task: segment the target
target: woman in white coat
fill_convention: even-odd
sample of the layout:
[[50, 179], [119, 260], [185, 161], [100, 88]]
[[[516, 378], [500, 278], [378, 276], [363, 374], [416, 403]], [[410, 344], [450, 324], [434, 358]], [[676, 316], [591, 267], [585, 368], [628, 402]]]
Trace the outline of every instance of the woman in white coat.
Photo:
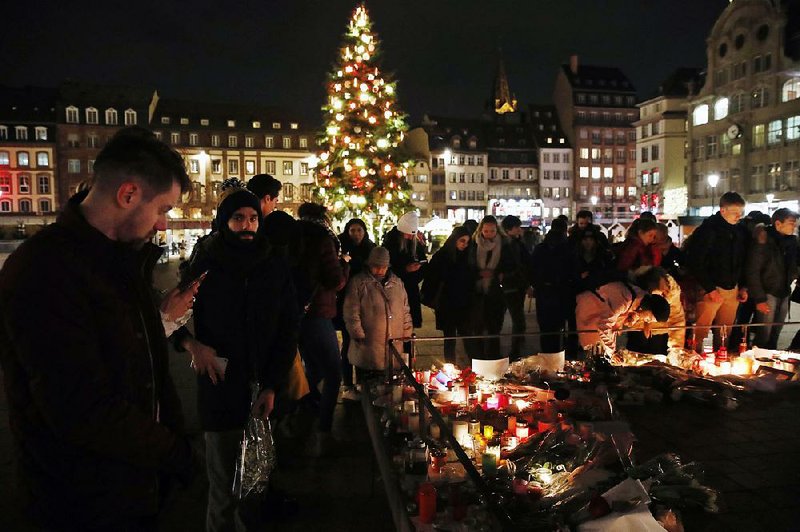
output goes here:
[[407, 294], [402, 281], [389, 270], [390, 254], [385, 247], [377, 247], [371, 250], [367, 262], [368, 268], [351, 279], [344, 302], [343, 313], [344, 321], [352, 340], [349, 357], [351, 362], [357, 369], [357, 375], [362, 376], [367, 372], [384, 370], [391, 355], [389, 348], [390, 338], [398, 351], [402, 351], [402, 338], [410, 337], [413, 329]]

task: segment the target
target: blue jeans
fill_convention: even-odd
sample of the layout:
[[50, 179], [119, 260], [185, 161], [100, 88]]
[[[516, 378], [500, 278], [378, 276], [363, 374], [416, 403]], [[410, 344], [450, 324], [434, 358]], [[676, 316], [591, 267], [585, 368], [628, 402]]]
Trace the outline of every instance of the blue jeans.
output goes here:
[[[305, 365], [306, 373], [310, 389], [308, 400], [319, 404], [319, 430], [323, 432], [330, 432], [333, 420], [333, 415], [337, 400], [341, 378], [341, 362], [338, 342], [333, 324], [331, 319], [312, 317], [305, 316], [301, 322], [298, 345], [301, 356]], [[317, 385], [324, 380], [321, 394]]]
[[789, 301], [789, 296], [782, 297], [778, 297], [767, 294], [767, 303], [770, 308], [770, 312], [765, 314], [757, 311], [755, 313], [754, 323], [779, 323], [778, 325], [757, 327], [754, 327], [755, 331], [754, 345], [767, 349], [777, 349], [777, 342], [788, 313]]

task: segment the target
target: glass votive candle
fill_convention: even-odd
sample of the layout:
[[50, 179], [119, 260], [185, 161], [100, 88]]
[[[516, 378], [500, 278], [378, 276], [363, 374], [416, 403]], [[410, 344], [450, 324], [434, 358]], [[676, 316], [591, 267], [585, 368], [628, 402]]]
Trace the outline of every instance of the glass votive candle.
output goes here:
[[516, 437], [521, 440], [529, 437], [529, 428], [526, 422], [522, 421], [518, 421], [516, 428]]
[[469, 422], [468, 430], [470, 434], [480, 435], [481, 431], [481, 426], [480, 422], [474, 419]]
[[516, 434], [517, 422], [517, 417], [512, 415], [507, 417], [507, 431], [512, 434]]
[[488, 424], [483, 426], [483, 432], [484, 436], [487, 440], [492, 438], [494, 434], [494, 427]]
[[494, 476], [497, 472], [497, 457], [494, 453], [490, 452], [484, 452], [481, 456], [481, 460], [484, 476]]
[[499, 408], [499, 397], [495, 394], [487, 398], [486, 405], [487, 405], [487, 409], [495, 409], [495, 410]]

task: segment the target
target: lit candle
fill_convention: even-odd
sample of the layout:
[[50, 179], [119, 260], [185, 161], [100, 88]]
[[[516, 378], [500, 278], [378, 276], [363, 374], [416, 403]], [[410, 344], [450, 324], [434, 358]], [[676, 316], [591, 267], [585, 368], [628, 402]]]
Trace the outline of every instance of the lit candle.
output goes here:
[[517, 420], [516, 416], [509, 416], [507, 422], [508, 420], [508, 429], [507, 429], [509, 433], [514, 434], [516, 433], [517, 424]]
[[516, 434], [517, 438], [521, 439], [525, 439], [529, 437], [529, 428], [526, 422], [518, 422], [516, 428]]
[[468, 437], [468, 425], [466, 421], [453, 421], [453, 435], [456, 440], [460, 443], [464, 442]]
[[484, 437], [488, 440], [492, 438], [494, 433], [494, 427], [488, 424], [483, 427], [483, 429]]
[[498, 409], [499, 407], [499, 398], [496, 394], [486, 399], [488, 400], [486, 401], [487, 409]]
[[480, 435], [481, 431], [481, 425], [479, 421], [473, 419], [469, 423], [469, 434], [473, 434]]
[[721, 362], [720, 363], [720, 370], [721, 374], [725, 375], [730, 374], [732, 369], [732, 365], [730, 361], [723, 361]]

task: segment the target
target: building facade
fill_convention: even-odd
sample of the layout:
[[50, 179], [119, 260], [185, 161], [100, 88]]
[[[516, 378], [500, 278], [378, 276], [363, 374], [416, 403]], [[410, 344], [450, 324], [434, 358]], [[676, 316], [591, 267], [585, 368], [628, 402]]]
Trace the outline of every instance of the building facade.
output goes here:
[[557, 75], [553, 98], [563, 131], [575, 152], [573, 167], [575, 209], [593, 210], [598, 221], [606, 222], [631, 220], [638, 200], [638, 189], [636, 185], [636, 133], [632, 125], [638, 118], [635, 89], [619, 68], [579, 65], [577, 56], [572, 55], [569, 65], [562, 65]]
[[539, 188], [542, 207], [542, 217], [546, 223], [563, 214], [571, 219], [574, 214], [573, 189], [573, 152], [560, 125], [556, 109], [554, 105], [530, 105], [529, 110], [529, 119], [538, 153], [539, 169]]
[[689, 139], [689, 214], [709, 215], [720, 194], [730, 190], [740, 192], [748, 202], [748, 210], [757, 209], [767, 212], [781, 206], [797, 209], [800, 178], [800, 11], [796, 2], [773, 2], [765, 0], [735, 0], [728, 5], [715, 23], [707, 40], [707, 74], [705, 84], [690, 100]]
[[56, 107], [57, 93], [56, 89], [27, 87], [23, 88], [0, 87], [0, 238], [14, 238], [27, 236], [54, 220], [58, 204], [56, 196]]
[[687, 101], [689, 90], [702, 84], [699, 69], [683, 68], [677, 70], [660, 85], [656, 95], [637, 105], [640, 111], [639, 120], [633, 124], [637, 130], [637, 140], [636, 145], [637, 163], [636, 172], [640, 194], [638, 212], [650, 211], [660, 218], [672, 219], [687, 213], [688, 203], [686, 147], [687, 143]]
[[156, 136], [179, 152], [185, 160], [192, 187], [181, 206], [173, 209], [171, 227], [176, 238], [192, 237], [209, 229], [211, 221], [215, 215], [222, 183], [225, 179], [238, 178], [245, 182], [257, 174], [268, 173], [283, 183], [279, 208], [294, 214], [301, 202], [311, 199], [313, 184], [313, 162], [314, 134], [298, 122], [269, 107], [239, 104], [227, 104], [171, 99], [160, 99], [151, 126]]
[[62, 205], [75, 193], [81, 183], [90, 181], [93, 175], [93, 167], [96, 156], [114, 134], [125, 126], [149, 126], [159, 97], [155, 90], [146, 88], [112, 86], [68, 81], [60, 85], [57, 107], [57, 138], [58, 160], [57, 170], [58, 188], [58, 200]]

